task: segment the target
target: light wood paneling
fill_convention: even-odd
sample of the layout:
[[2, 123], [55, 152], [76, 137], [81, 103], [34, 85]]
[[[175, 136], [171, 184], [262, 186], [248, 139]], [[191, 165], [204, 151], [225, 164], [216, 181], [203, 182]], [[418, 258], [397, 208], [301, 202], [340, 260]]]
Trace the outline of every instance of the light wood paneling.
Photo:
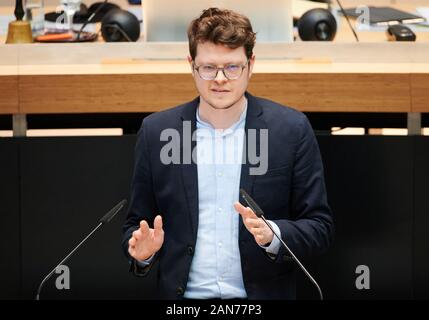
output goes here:
[[128, 75], [69, 75], [35, 76], [21, 76], [20, 87], [20, 112], [25, 113], [74, 113], [119, 112], [154, 112], [174, 106], [194, 98], [197, 93], [194, 87], [192, 76], [188, 74], [132, 74]]
[[[20, 102], [20, 113], [80, 113], [103, 112], [156, 112], [189, 101], [197, 95], [191, 75], [187, 74], [143, 74], [139, 75], [95, 75], [21, 76], [20, 87], [21, 97]], [[321, 74], [301, 73], [299, 74], [254, 74], [249, 87], [249, 92], [304, 111], [325, 112], [411, 112], [410, 87], [410, 74]]]
[[18, 76], [10, 75], [6, 76], [0, 76], [0, 114], [13, 114], [18, 113]]
[[429, 74], [411, 74], [411, 90], [412, 112], [429, 112]]
[[409, 75], [404, 74], [309, 74], [255, 74], [250, 85], [250, 91], [256, 94], [296, 108], [302, 111], [315, 112], [410, 112], [410, 98]]

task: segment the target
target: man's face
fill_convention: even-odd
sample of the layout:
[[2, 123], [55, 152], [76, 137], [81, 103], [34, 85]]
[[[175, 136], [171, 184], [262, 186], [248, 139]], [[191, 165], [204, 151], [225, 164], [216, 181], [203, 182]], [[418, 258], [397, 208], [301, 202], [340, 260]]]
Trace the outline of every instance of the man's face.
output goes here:
[[[197, 49], [197, 54], [194, 62], [190, 56], [188, 60], [191, 65], [196, 86], [201, 98], [213, 108], [218, 109], [228, 109], [240, 100], [247, 89], [252, 72], [254, 61], [254, 56], [248, 61], [246, 56], [244, 47], [240, 47], [235, 49], [231, 49], [225, 46], [208, 42], [198, 44]], [[195, 68], [200, 67], [200, 73], [202, 70], [202, 66], [207, 66], [205, 70], [215, 67], [224, 67], [231, 66], [233, 71], [234, 66], [244, 66], [241, 75], [238, 79], [229, 80], [220, 69], [215, 79], [211, 80], [203, 80]]]

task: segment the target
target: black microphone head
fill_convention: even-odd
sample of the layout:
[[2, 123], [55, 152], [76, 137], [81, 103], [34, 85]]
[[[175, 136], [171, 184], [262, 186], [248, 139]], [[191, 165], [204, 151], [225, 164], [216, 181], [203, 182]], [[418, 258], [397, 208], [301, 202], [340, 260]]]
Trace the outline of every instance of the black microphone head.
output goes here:
[[121, 201], [113, 208], [101, 218], [99, 222], [103, 224], [108, 223], [112, 220], [115, 215], [121, 211], [123, 207], [127, 204], [127, 200], [125, 199]]
[[248, 207], [252, 209], [252, 210], [256, 215], [256, 216], [260, 217], [264, 215], [264, 213], [263, 211], [257, 204], [244, 189], [240, 189], [240, 194], [246, 203], [247, 203]]

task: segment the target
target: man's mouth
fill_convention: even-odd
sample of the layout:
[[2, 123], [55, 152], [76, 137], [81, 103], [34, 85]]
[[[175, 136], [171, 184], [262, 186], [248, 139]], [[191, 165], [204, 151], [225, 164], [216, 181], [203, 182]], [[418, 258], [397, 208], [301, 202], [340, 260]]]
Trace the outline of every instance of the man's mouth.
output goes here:
[[217, 89], [211, 89], [213, 92], [218, 93], [224, 93], [229, 92], [229, 90]]

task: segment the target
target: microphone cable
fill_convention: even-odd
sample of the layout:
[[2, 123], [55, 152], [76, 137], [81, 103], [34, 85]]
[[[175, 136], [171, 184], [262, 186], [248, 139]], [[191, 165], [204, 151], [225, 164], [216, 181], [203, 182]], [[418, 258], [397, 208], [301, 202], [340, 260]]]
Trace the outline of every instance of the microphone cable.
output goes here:
[[79, 41], [81, 33], [82, 33], [84, 28], [88, 25], [100, 10], [105, 6], [108, 1], [109, 0], [104, 0], [104, 2], [98, 6], [96, 10], [91, 14], [81, 27], [77, 34], [76, 41]]

